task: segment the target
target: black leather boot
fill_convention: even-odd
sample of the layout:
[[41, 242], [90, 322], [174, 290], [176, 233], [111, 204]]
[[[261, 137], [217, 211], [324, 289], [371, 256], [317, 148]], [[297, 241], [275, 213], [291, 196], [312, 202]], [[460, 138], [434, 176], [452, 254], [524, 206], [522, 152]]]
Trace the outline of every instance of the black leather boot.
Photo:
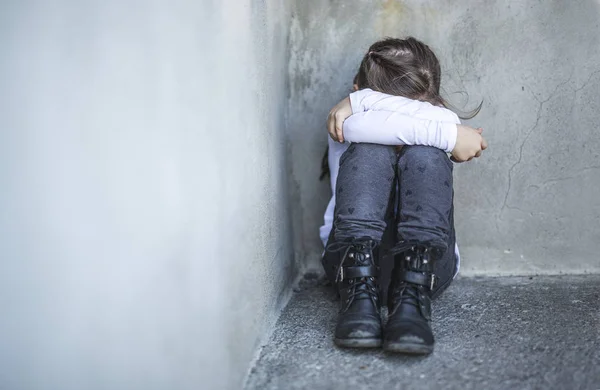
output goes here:
[[336, 243], [339, 251], [343, 254], [337, 271], [336, 284], [341, 300], [341, 308], [335, 332], [334, 343], [341, 347], [369, 348], [382, 346], [382, 330], [380, 312], [378, 277], [379, 269], [376, 265], [375, 261], [377, 254], [377, 244], [371, 240], [362, 240], [349, 243]]
[[395, 256], [395, 264], [388, 293], [388, 307], [389, 313], [388, 322], [385, 328], [385, 334], [383, 347], [386, 351], [420, 355], [429, 354], [433, 351], [434, 339], [430, 324], [431, 318], [431, 294], [435, 287], [437, 279], [433, 272], [433, 264], [437, 255], [435, 250], [424, 246], [415, 246], [400, 254]]

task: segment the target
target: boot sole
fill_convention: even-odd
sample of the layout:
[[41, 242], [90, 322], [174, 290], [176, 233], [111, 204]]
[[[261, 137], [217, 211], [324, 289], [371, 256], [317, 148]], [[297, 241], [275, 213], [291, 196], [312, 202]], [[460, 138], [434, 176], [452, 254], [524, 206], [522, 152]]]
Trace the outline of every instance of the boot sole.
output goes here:
[[428, 355], [432, 353], [434, 348], [430, 346], [418, 343], [410, 342], [384, 342], [383, 347], [384, 351], [412, 355]]
[[383, 343], [382, 339], [342, 339], [334, 338], [334, 342], [337, 346], [345, 348], [376, 348], [381, 347], [382, 343]]

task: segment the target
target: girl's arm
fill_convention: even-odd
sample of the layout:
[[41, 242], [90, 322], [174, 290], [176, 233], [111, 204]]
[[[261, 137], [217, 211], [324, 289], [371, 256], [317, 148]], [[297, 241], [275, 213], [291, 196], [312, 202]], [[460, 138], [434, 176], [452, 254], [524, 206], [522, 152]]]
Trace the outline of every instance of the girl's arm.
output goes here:
[[[483, 130], [461, 125], [457, 115], [440, 107], [428, 106], [421, 106], [421, 110], [413, 111], [412, 115], [405, 115], [400, 112], [386, 111], [370, 111], [362, 112], [352, 115], [345, 121], [338, 122], [336, 114], [336, 120], [334, 136], [339, 127], [339, 133], [342, 134], [341, 125], [336, 124], [342, 122], [347, 141], [375, 143], [391, 145], [423, 145], [435, 147], [451, 153], [455, 162], [464, 162], [480, 156], [482, 150], [487, 149], [487, 142], [481, 135]], [[386, 104], [394, 101], [404, 106], [422, 102], [411, 101], [403, 102], [395, 97], [389, 100], [389, 95], [385, 95], [386, 103], [385, 108], [390, 107]], [[439, 120], [422, 119], [425, 113]], [[374, 107], [380, 104], [383, 100], [375, 101]]]
[[435, 106], [427, 102], [409, 99], [405, 97], [390, 95], [368, 89], [363, 89], [350, 94], [349, 97], [351, 108], [353, 114], [371, 110], [377, 111], [381, 110], [388, 111], [394, 111], [406, 115], [421, 119], [436, 120], [460, 124], [460, 121], [455, 113], [443, 107]]
[[457, 136], [457, 127], [456, 123], [415, 118], [398, 112], [384, 111], [368, 111], [355, 114], [346, 119], [343, 124], [343, 136], [346, 141], [355, 142], [372, 143], [386, 145], [418, 145], [431, 146], [451, 153], [456, 146]]
[[432, 146], [447, 151], [452, 151], [457, 141], [457, 129], [456, 124], [460, 122], [457, 116], [452, 111], [423, 102], [364, 89], [353, 93], [347, 98], [343, 100], [331, 110], [328, 120], [328, 130], [332, 138], [337, 141], [365, 142], [392, 145], [421, 145]]
[[367, 89], [363, 89], [350, 94], [349, 101], [353, 115], [344, 121], [343, 132], [344, 139], [351, 142], [365, 142], [389, 145], [419, 145], [432, 146], [450, 152], [454, 149], [457, 138], [457, 128], [456, 124], [460, 122], [457, 116], [451, 111], [428, 103], [397, 96], [389, 95]]

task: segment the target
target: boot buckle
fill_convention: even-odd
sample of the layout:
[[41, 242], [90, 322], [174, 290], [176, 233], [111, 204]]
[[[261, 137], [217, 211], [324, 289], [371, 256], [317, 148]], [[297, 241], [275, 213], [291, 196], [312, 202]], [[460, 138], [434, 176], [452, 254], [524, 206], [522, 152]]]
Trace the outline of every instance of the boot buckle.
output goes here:
[[438, 279], [436, 275], [432, 273], [431, 275], [430, 273], [430, 283], [429, 287], [432, 291], [437, 283], [437, 279]]
[[344, 268], [345, 267], [341, 266], [338, 269], [337, 273], [336, 271], [336, 276], [335, 283], [342, 282], [344, 281]]

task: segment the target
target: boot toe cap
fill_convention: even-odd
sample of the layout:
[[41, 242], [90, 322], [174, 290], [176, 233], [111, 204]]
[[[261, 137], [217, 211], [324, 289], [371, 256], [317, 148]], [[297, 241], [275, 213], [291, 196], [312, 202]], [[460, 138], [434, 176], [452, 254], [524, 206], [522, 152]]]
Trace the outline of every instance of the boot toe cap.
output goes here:
[[385, 335], [384, 348], [389, 351], [419, 354], [427, 354], [433, 352], [434, 338], [428, 323], [420, 322], [402, 321], [393, 323], [388, 325], [385, 330]]
[[376, 337], [381, 338], [382, 334], [381, 324], [379, 319], [367, 317], [362, 318], [348, 319], [349, 320], [339, 322], [336, 328], [335, 334], [337, 338], [372, 338]]

